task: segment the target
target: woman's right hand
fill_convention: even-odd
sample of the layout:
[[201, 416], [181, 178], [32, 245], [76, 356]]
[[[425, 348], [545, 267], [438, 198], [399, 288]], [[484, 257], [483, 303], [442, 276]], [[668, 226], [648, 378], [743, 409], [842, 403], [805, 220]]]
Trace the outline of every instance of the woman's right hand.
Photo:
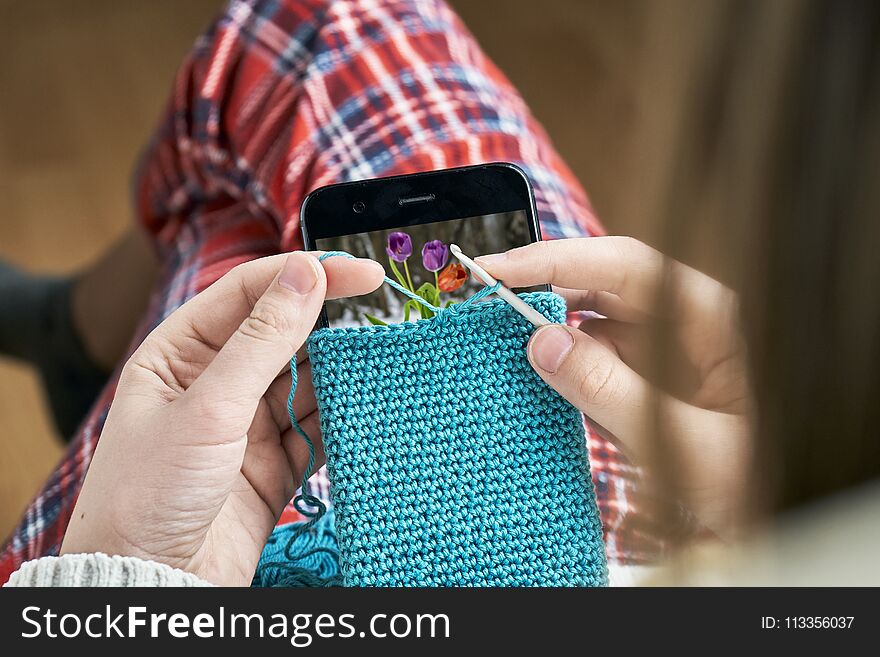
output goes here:
[[[548, 283], [567, 300], [569, 310], [589, 310], [605, 317], [584, 320], [577, 329], [557, 324], [538, 329], [529, 342], [528, 357], [533, 367], [544, 380], [579, 409], [635, 463], [651, 470], [652, 440], [657, 434], [656, 417], [664, 418], [663, 430], [676, 470], [676, 486], [681, 499], [703, 524], [722, 535], [732, 532], [742, 508], [750, 455], [748, 410], [750, 403], [743, 339], [736, 328], [738, 300], [734, 292], [708, 276], [664, 256], [632, 238], [600, 237], [539, 242], [504, 253], [476, 258], [478, 263], [509, 287], [520, 287]], [[661, 388], [651, 383], [651, 342], [647, 333], [661, 324], [670, 330], [675, 344], [672, 378]], [[665, 274], [671, 274], [671, 295], [667, 306], [657, 313], [658, 296]], [[658, 402], [660, 413], [652, 416], [653, 404]]]

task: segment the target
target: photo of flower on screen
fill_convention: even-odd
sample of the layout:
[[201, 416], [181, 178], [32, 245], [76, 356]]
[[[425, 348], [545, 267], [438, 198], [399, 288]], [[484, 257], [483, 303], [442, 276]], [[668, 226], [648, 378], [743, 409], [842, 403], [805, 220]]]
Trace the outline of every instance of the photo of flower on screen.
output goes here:
[[[317, 247], [323, 251], [335, 250], [373, 259], [384, 266], [388, 277], [410, 292], [422, 298], [433, 307], [443, 308], [462, 302], [485, 286], [451, 255], [450, 244], [458, 244], [466, 254], [473, 256], [504, 251], [529, 242], [528, 220], [524, 212], [518, 211], [373, 231], [317, 240]], [[384, 325], [432, 318], [435, 312], [388, 285], [384, 286], [365, 296], [328, 301], [326, 305], [328, 320], [332, 327], [343, 327], [369, 325]]]

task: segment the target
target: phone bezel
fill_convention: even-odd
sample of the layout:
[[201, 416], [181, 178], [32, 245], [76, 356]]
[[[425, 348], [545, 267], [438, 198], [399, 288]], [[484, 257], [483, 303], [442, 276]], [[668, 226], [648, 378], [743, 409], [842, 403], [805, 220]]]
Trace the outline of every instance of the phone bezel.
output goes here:
[[[307, 195], [301, 209], [301, 227], [305, 251], [316, 251], [316, 240], [378, 230], [384, 230], [499, 213], [518, 211], [526, 211], [530, 239], [534, 242], [542, 240], [532, 187], [525, 173], [518, 166], [508, 163], [489, 163], [485, 164], [328, 185], [317, 189]], [[399, 200], [430, 196], [429, 200], [401, 204]], [[321, 311], [320, 327], [328, 327], [326, 312]], [[353, 208], [355, 203], [364, 203], [363, 211], [357, 213]]]

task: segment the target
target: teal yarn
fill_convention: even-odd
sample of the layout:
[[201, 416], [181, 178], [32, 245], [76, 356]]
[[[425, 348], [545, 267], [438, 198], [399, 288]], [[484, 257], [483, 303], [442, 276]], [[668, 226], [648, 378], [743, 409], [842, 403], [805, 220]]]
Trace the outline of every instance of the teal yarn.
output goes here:
[[[256, 574], [269, 585], [429, 586], [607, 586], [607, 570], [601, 525], [591, 481], [581, 414], [541, 380], [528, 364], [525, 349], [534, 327], [502, 300], [474, 303], [498, 289], [489, 286], [464, 302], [442, 310], [424, 303], [438, 314], [431, 318], [396, 325], [316, 330], [307, 342], [334, 507], [331, 513], [309, 490], [308, 479], [314, 465], [314, 445], [293, 414], [292, 401], [296, 383], [295, 360], [291, 364], [293, 382], [288, 405], [292, 425], [309, 447], [310, 461], [295, 506], [308, 520], [273, 533], [274, 544], [265, 551]], [[565, 320], [565, 301], [553, 293], [533, 293], [520, 296], [553, 322]], [[332, 547], [332, 529], [322, 523], [334, 513], [337, 548]], [[387, 282], [413, 299], [422, 300], [386, 277]], [[330, 251], [319, 259], [342, 254]]]
[[323, 516], [308, 527], [303, 527], [308, 523], [292, 523], [279, 526], [272, 532], [262, 554], [252, 585], [256, 587], [316, 587], [341, 585], [342, 581], [339, 571], [339, 554], [334, 528], [334, 511], [330, 509], [325, 511]]

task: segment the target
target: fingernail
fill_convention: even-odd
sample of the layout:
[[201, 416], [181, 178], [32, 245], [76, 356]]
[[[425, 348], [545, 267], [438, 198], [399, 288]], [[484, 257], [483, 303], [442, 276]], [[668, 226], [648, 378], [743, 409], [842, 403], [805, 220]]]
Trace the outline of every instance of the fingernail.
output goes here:
[[501, 253], [497, 254], [494, 254], [479, 256], [474, 259], [478, 264], [491, 273], [492, 269], [503, 265], [507, 258], [507, 253]]
[[553, 325], [540, 328], [533, 336], [529, 345], [530, 358], [535, 365], [549, 374], [555, 374], [572, 348], [574, 343], [572, 335], [564, 328], [558, 325]]
[[385, 273], [385, 267], [380, 263], [376, 261], [369, 259], [359, 259], [364, 262], [369, 263], [369, 266], [374, 268], [378, 273], [380, 272], [384, 277]]
[[312, 257], [300, 252], [290, 253], [283, 266], [279, 276], [279, 284], [284, 287], [291, 290], [296, 293], [303, 295], [311, 291], [315, 286], [317, 282], [317, 275], [315, 267]]

